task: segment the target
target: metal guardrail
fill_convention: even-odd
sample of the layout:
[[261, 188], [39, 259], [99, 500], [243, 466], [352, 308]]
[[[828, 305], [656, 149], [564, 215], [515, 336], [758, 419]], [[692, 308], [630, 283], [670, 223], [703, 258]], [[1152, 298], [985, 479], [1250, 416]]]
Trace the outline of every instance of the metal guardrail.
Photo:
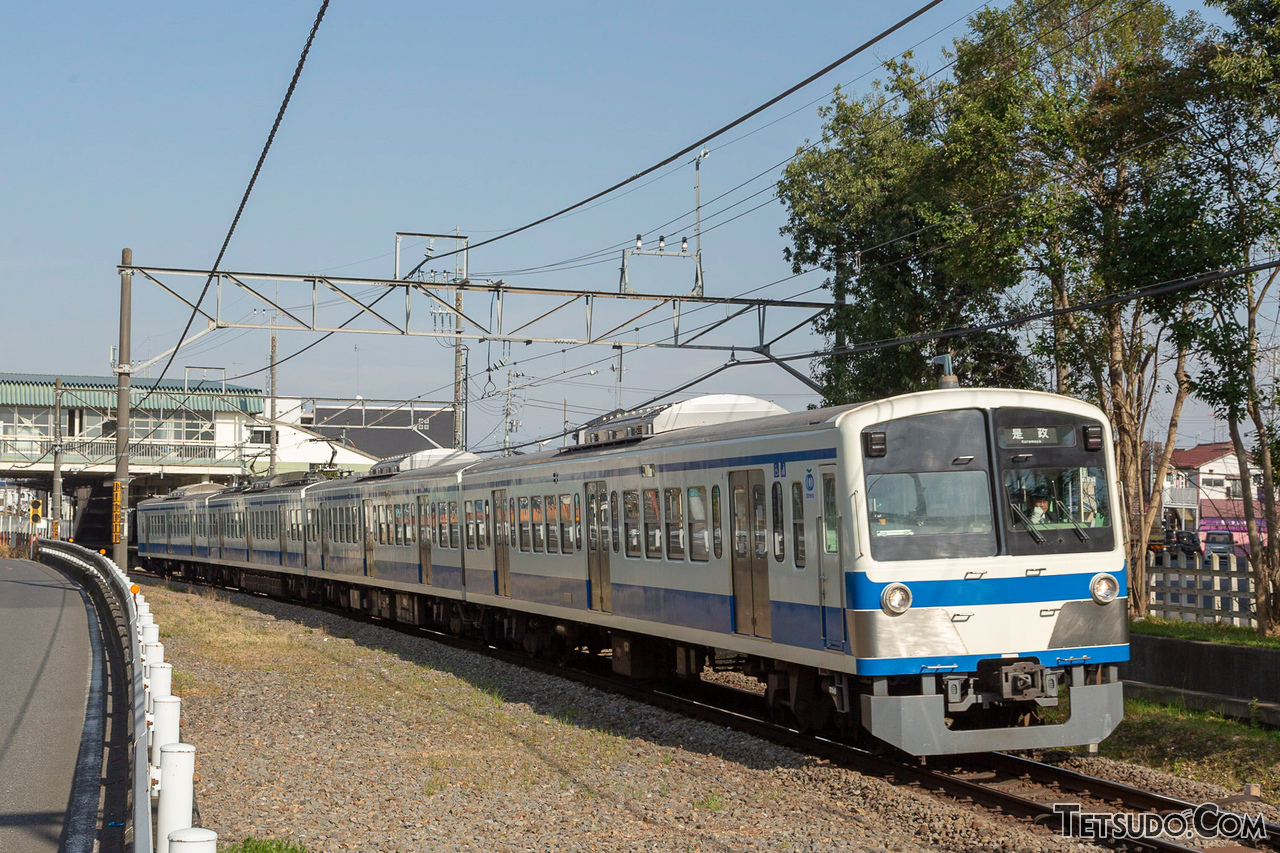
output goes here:
[[36, 558], [41, 561], [53, 560], [96, 575], [117, 604], [128, 635], [128, 641], [124, 656], [130, 672], [130, 702], [132, 721], [132, 746], [133, 806], [132, 817], [133, 853], [153, 853], [149, 763], [147, 755], [148, 730], [145, 712], [144, 671], [142, 664], [142, 636], [138, 618], [138, 609], [127, 576], [108, 557], [70, 543], [40, 538], [36, 545]]
[[[126, 642], [117, 631], [109, 639], [121, 646], [129, 675], [129, 699], [131, 718], [132, 798], [131, 825], [126, 827], [126, 850], [136, 853], [169, 853], [171, 842], [178, 842], [184, 853], [215, 853], [217, 834], [207, 829], [192, 828], [195, 748], [180, 742], [179, 721], [181, 700], [171, 694], [172, 666], [164, 662], [163, 646], [159, 641], [159, 629], [138, 586], [131, 584], [126, 574], [107, 556], [67, 542], [38, 538], [35, 547], [37, 559], [54, 562], [90, 575], [99, 595], [110, 597], [99, 604], [108, 608], [128, 637]], [[152, 797], [158, 798], [154, 831]]]
[[[153, 462], [198, 463], [213, 465], [239, 466], [244, 449], [237, 445], [219, 445], [211, 443], [170, 440], [130, 442], [129, 451], [131, 458]], [[62, 443], [64, 465], [105, 464], [114, 460], [116, 451], [114, 438], [67, 440]], [[0, 437], [0, 460], [24, 462], [51, 458], [54, 446], [52, 438], [22, 438]]]

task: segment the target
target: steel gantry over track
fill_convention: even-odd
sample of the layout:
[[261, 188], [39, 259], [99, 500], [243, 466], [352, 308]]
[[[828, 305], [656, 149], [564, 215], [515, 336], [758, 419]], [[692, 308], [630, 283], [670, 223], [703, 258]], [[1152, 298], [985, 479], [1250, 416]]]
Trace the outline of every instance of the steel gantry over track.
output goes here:
[[[140, 275], [196, 312], [206, 327], [180, 343], [182, 348], [219, 329], [243, 329], [392, 335], [530, 344], [595, 345], [641, 349], [657, 348], [756, 353], [777, 364], [812, 388], [822, 390], [809, 377], [771, 356], [771, 347], [835, 307], [829, 302], [643, 293], [512, 286], [500, 280], [423, 280], [339, 277], [326, 275], [223, 271], [215, 273], [209, 295], [199, 307], [183, 292], [198, 291], [210, 274], [207, 270], [121, 264], [118, 271]], [[235, 293], [243, 293], [270, 310], [234, 321], [224, 315], [224, 299]], [[460, 293], [490, 297], [484, 315], [473, 309], [462, 311], [454, 297]], [[670, 310], [670, 334], [645, 340], [640, 329], [656, 327], [662, 309]], [[681, 331], [682, 315], [699, 314], [689, 329]], [[744, 335], [740, 325], [753, 321], [753, 329]], [[574, 308], [583, 311], [576, 322], [569, 319]], [[420, 307], [427, 302], [428, 319], [423, 321]], [[723, 316], [706, 310], [716, 306], [723, 308]], [[297, 305], [305, 292], [309, 304]], [[168, 357], [172, 348], [151, 361]]]

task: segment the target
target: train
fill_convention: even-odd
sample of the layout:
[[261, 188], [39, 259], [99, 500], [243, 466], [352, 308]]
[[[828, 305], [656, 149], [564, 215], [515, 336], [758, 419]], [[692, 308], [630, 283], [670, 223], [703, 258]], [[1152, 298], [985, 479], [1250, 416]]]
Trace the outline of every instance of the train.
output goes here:
[[699, 679], [708, 671], [734, 670], [758, 680], [770, 712], [798, 727], [846, 734], [921, 756], [1098, 744], [1120, 723], [1124, 706], [1117, 665], [1128, 659], [1127, 588], [1121, 502], [1110, 423], [1101, 410], [1080, 400], [1037, 391], [954, 387], [790, 414], [774, 403], [739, 395], [713, 395], [604, 417], [579, 429], [573, 446], [486, 459], [458, 450], [430, 450], [382, 461], [365, 473], [332, 480], [300, 471], [233, 488], [204, 483], [143, 500], [136, 509], [137, 557], [146, 569], [504, 643], [537, 656], [564, 657], [577, 650], [610, 657], [614, 672], [644, 679]]

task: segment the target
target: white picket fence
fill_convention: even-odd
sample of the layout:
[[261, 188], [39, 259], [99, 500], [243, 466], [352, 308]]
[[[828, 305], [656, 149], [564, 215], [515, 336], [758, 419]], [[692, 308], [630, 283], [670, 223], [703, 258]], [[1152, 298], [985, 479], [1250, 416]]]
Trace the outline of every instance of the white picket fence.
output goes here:
[[1148, 613], [1153, 616], [1191, 622], [1218, 623], [1256, 629], [1254, 616], [1255, 594], [1250, 565], [1244, 557], [1215, 554], [1202, 558], [1180, 555], [1161, 554], [1148, 556]]

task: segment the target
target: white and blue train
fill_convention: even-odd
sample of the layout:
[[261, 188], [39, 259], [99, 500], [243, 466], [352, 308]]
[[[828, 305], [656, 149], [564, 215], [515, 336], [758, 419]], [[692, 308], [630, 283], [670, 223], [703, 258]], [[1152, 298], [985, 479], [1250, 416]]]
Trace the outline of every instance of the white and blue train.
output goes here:
[[291, 598], [327, 602], [388, 619], [507, 641], [536, 654], [610, 650], [615, 671], [639, 677], [697, 678], [705, 668], [737, 668], [763, 682], [769, 707], [807, 727], [859, 729], [908, 752], [923, 755], [1099, 743], [1121, 722], [1123, 703], [1117, 665], [1129, 657], [1120, 499], [1109, 425], [1101, 410], [1077, 400], [1038, 392], [952, 388], [793, 414], [754, 398], [718, 395], [603, 419], [582, 429], [573, 448], [484, 460], [468, 453], [432, 451], [379, 464], [367, 474], [333, 481], [286, 474], [242, 489], [200, 484], [139, 504], [138, 559], [149, 568]]

